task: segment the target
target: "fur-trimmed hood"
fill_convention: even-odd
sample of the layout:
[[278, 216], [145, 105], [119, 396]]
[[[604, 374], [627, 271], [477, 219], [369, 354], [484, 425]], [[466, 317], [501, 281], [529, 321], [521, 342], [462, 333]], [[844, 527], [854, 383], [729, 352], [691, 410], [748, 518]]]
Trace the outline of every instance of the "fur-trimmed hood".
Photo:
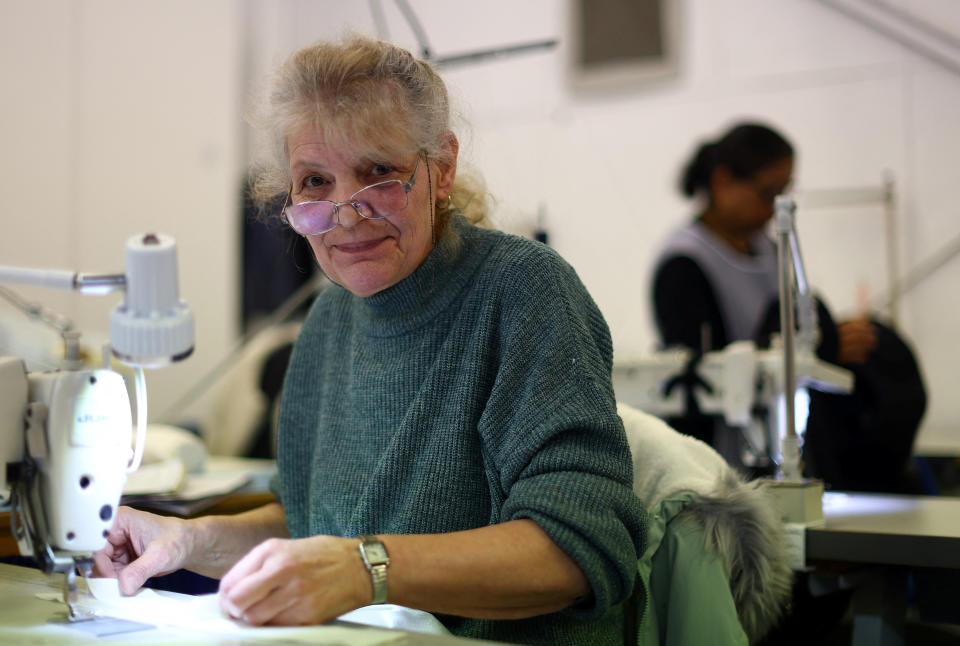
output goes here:
[[711, 447], [694, 438], [678, 433], [661, 420], [620, 403], [617, 408], [626, 429], [634, 464], [634, 490], [652, 513], [659, 513], [661, 501], [686, 493], [690, 494], [690, 502], [677, 514], [692, 517], [704, 531], [706, 547], [717, 552], [726, 566], [731, 592], [741, 624], [750, 642], [756, 642], [776, 624], [790, 598], [793, 575], [788, 565], [786, 536], [772, 499], [758, 482], [747, 482]]

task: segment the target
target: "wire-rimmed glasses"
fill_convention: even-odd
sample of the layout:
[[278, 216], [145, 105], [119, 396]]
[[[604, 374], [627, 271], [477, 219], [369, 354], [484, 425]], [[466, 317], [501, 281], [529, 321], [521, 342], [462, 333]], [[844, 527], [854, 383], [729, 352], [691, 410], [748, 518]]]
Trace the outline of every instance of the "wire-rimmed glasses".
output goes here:
[[364, 219], [381, 219], [395, 215], [403, 210], [408, 205], [408, 194], [413, 189], [421, 159], [418, 155], [417, 163], [410, 178], [406, 183], [398, 179], [387, 180], [369, 185], [357, 191], [347, 201], [335, 202], [328, 200], [308, 201], [289, 205], [292, 196], [289, 192], [282, 211], [282, 219], [298, 234], [308, 236], [320, 235], [334, 229], [339, 223], [339, 207], [350, 205]]

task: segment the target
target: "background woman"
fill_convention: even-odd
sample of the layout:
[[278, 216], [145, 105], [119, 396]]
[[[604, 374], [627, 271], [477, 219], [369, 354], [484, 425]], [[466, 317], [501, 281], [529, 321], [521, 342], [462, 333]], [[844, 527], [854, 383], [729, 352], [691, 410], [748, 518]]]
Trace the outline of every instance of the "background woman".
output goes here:
[[[702, 209], [694, 220], [677, 229], [664, 244], [657, 260], [652, 289], [656, 322], [663, 346], [685, 346], [697, 352], [720, 350], [733, 341], [752, 340], [765, 347], [771, 334], [779, 330], [777, 246], [767, 233], [776, 196], [789, 191], [794, 168], [794, 148], [780, 132], [760, 123], [738, 123], [715, 140], [700, 145], [684, 169], [680, 187], [685, 196], [701, 198]], [[913, 440], [925, 407], [925, 396], [919, 369], [910, 350], [892, 329], [877, 320], [864, 317], [836, 323], [823, 303], [818, 300], [819, 342], [816, 352], [821, 359], [842, 365], [854, 372], [856, 385], [852, 396], [832, 395], [812, 392], [804, 455], [807, 475], [823, 478], [836, 488], [896, 491], [916, 488], [906, 477]], [[733, 463], [738, 465], [742, 447], [733, 442], [740, 434], [716, 436], [716, 419], [699, 414], [694, 404], [684, 417], [669, 420], [674, 427], [716, 446]]]

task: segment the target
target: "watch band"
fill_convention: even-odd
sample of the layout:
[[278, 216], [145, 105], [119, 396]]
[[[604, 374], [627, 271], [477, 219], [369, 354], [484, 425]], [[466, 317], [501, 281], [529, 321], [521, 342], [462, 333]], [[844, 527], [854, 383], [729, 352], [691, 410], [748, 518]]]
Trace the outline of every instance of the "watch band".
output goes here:
[[361, 541], [358, 547], [364, 564], [370, 573], [373, 589], [373, 604], [385, 603], [387, 596], [387, 571], [390, 561], [385, 547], [378, 537], [371, 535], [361, 535]]

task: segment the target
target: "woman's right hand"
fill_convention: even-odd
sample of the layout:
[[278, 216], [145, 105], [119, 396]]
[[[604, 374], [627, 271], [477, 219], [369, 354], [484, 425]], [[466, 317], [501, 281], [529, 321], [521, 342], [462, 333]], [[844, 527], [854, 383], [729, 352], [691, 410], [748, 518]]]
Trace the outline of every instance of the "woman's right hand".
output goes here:
[[876, 326], [866, 318], [859, 318], [842, 322], [837, 325], [838, 338], [839, 344], [838, 363], [844, 365], [865, 363], [876, 348], [878, 341], [878, 332]]
[[96, 576], [118, 578], [121, 592], [126, 595], [132, 595], [151, 577], [172, 572], [183, 567], [189, 558], [192, 544], [189, 522], [178, 518], [160, 516], [126, 507], [120, 507], [115, 521], [109, 533], [106, 547], [94, 554], [94, 568]]

